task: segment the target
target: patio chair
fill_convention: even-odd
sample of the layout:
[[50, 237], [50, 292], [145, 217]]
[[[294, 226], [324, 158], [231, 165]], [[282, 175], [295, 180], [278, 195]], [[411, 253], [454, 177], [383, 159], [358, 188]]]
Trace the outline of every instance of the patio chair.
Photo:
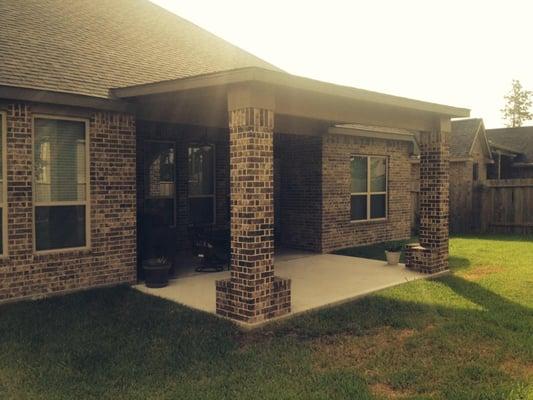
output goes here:
[[188, 228], [189, 234], [189, 238], [191, 242], [193, 255], [198, 259], [199, 265], [194, 269], [198, 272], [219, 272], [229, 267], [229, 241], [226, 247], [225, 234], [210, 227], [191, 226]]

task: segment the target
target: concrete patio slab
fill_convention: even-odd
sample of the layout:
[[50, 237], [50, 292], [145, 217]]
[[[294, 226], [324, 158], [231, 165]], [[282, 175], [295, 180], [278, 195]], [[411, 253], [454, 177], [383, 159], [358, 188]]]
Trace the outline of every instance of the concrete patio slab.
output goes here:
[[[292, 279], [292, 308], [291, 315], [340, 303], [389, 287], [429, 276], [408, 270], [403, 264], [391, 267], [382, 261], [353, 257], [329, 254], [320, 254], [301, 252], [284, 252], [276, 256], [275, 261], [276, 275]], [[138, 291], [170, 300], [200, 310], [211, 313], [215, 313], [215, 281], [220, 279], [229, 278], [230, 272], [225, 271], [214, 273], [203, 273], [172, 280], [166, 288], [154, 289], [148, 288], [142, 284], [134, 286]]]

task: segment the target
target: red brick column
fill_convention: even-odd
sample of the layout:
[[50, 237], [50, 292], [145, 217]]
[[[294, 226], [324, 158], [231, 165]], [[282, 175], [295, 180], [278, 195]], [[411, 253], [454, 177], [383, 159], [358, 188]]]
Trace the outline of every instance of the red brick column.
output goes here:
[[446, 129], [440, 128], [432, 132], [423, 132], [420, 136], [420, 207], [419, 211], [420, 217], [419, 244], [410, 246], [406, 253], [406, 266], [424, 273], [437, 273], [448, 269], [449, 213], [449, 148], [448, 139], [449, 133]]
[[250, 107], [229, 111], [230, 141], [230, 166], [231, 218], [231, 279], [216, 282], [217, 295], [216, 302], [217, 314], [247, 323], [254, 323], [290, 312], [290, 281], [275, 277], [273, 261], [274, 252], [273, 157], [273, 135], [274, 113], [270, 110]]

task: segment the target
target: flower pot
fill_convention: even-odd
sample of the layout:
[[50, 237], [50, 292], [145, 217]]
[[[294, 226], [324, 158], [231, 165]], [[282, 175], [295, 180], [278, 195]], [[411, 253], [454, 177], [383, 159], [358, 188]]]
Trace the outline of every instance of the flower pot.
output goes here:
[[162, 262], [158, 259], [148, 259], [143, 263], [143, 267], [145, 278], [145, 285], [150, 288], [160, 288], [164, 287], [168, 285], [168, 279], [169, 275], [170, 265], [167, 261]]
[[399, 262], [401, 254], [401, 252], [387, 251], [385, 251], [386, 255], [387, 263], [389, 265], [397, 265]]

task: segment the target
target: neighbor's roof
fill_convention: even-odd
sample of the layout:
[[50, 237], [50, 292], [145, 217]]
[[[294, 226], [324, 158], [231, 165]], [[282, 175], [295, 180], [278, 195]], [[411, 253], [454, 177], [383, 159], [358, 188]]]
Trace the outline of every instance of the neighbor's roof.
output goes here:
[[533, 126], [528, 127], [510, 128], [488, 129], [485, 131], [490, 142], [508, 149], [515, 149], [516, 152], [522, 153], [525, 157], [524, 161], [533, 162]]
[[478, 132], [482, 126], [483, 122], [481, 118], [467, 118], [469, 119], [452, 120], [451, 124], [452, 130], [451, 135], [449, 140], [450, 144], [450, 154], [451, 158], [463, 158], [470, 157], [472, 146]]
[[279, 70], [268, 63], [146, 0], [92, 0], [88, 1], [42, 0], [0, 0], [0, 85], [72, 93], [105, 98], [109, 96], [109, 88], [126, 86], [175, 79], [227, 70], [252, 66]]

